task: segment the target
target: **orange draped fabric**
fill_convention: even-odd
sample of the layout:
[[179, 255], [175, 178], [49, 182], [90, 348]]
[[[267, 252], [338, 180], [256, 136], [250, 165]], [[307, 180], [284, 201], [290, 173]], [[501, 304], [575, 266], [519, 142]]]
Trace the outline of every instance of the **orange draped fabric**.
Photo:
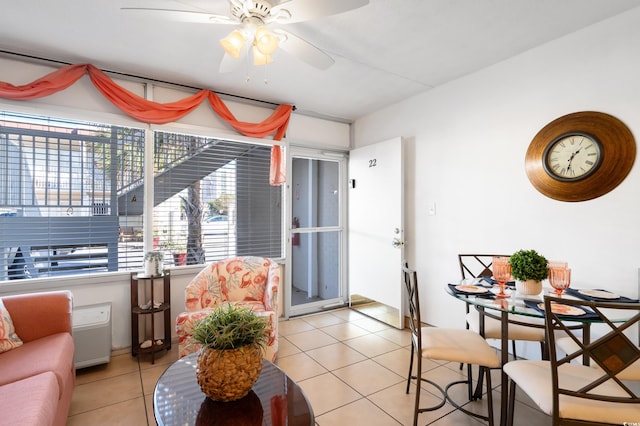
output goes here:
[[48, 96], [57, 92], [65, 89], [70, 86], [82, 77], [87, 72], [87, 65], [71, 65], [53, 72], [28, 84], [17, 86], [4, 82], [0, 82], [0, 96], [7, 99], [26, 100]]
[[[197, 108], [206, 97], [214, 112], [240, 133], [247, 136], [261, 138], [275, 132], [273, 140], [281, 140], [284, 136], [289, 122], [292, 105], [279, 105], [269, 117], [258, 124], [238, 121], [218, 96], [212, 91], [202, 90], [193, 95], [178, 101], [163, 104], [147, 100], [119, 86], [103, 72], [91, 64], [79, 64], [66, 66], [28, 84], [17, 86], [0, 81], [0, 97], [17, 100], [35, 99], [53, 94], [70, 86], [88, 72], [91, 81], [104, 97], [126, 114], [144, 123], [162, 124], [177, 120]], [[285, 165], [280, 146], [273, 145], [271, 155], [270, 184], [278, 185], [286, 182]]]
[[162, 124], [177, 120], [194, 110], [203, 100], [207, 96], [207, 91], [203, 90], [193, 95], [178, 101], [163, 104], [147, 100], [127, 90], [116, 84], [103, 72], [92, 65], [88, 65], [89, 76], [93, 84], [105, 98], [128, 115], [145, 123]]

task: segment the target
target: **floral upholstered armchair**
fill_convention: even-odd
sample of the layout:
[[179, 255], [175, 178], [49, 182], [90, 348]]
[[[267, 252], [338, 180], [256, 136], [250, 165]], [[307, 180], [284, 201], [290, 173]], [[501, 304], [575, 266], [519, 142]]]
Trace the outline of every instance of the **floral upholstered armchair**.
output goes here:
[[179, 341], [179, 356], [182, 357], [199, 350], [201, 345], [192, 338], [194, 326], [217, 306], [227, 303], [249, 307], [255, 312], [268, 318], [268, 328], [269, 337], [266, 347], [264, 358], [271, 361], [275, 360], [278, 348], [278, 337], [277, 328], [278, 322], [277, 295], [280, 282], [280, 267], [273, 259], [247, 256], [232, 258], [209, 264], [188, 284], [185, 290], [186, 311], [179, 314], [176, 319], [176, 330]]

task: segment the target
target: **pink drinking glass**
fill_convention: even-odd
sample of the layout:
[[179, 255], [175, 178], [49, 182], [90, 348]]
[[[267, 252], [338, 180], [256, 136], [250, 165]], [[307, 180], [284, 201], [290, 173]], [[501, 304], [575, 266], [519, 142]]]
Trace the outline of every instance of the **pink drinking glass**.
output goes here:
[[554, 268], [564, 268], [564, 269], [568, 268], [568, 263], [563, 261], [549, 261], [548, 263], [548, 267], [549, 269]]
[[549, 268], [549, 280], [550, 284], [554, 289], [554, 291], [557, 296], [561, 296], [566, 289], [569, 288], [571, 279], [571, 268], [553, 267]]
[[508, 257], [493, 257], [492, 262], [493, 276], [498, 282], [500, 287], [500, 291], [495, 297], [502, 298], [506, 298], [511, 297], [504, 292], [505, 284], [510, 280], [511, 276], [511, 267]]

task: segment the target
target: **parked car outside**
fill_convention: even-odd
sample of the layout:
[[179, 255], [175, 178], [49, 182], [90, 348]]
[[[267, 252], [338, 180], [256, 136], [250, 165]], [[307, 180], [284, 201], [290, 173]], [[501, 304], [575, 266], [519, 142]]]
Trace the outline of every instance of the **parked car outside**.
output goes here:
[[228, 216], [222, 215], [218, 215], [214, 216], [210, 216], [205, 218], [204, 221], [205, 223], [218, 222], [228, 222], [229, 218]]
[[202, 228], [204, 234], [217, 234], [228, 233], [231, 225], [229, 221], [229, 216], [220, 215], [206, 217], [203, 221]]

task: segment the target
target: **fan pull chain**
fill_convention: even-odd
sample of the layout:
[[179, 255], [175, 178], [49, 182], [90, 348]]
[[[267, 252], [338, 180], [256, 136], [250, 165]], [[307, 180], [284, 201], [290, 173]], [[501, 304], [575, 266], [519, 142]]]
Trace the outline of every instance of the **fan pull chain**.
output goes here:
[[247, 46], [247, 53], [244, 58], [245, 65], [246, 69], [246, 74], [245, 81], [247, 84], [251, 82], [250, 70], [251, 66], [250, 65], [251, 60], [250, 59], [251, 55], [250, 54], [250, 50]]

